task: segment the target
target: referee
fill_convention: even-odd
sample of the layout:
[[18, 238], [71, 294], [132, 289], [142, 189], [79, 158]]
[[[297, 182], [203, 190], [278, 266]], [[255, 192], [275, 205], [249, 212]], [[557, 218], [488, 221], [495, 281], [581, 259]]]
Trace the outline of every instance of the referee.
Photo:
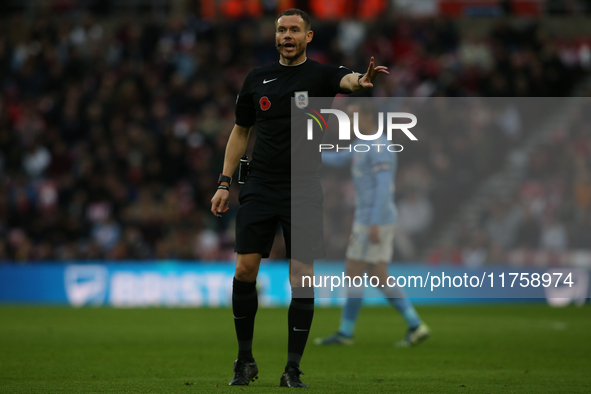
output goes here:
[[[218, 181], [218, 189], [212, 200], [211, 212], [216, 216], [229, 210], [229, 191], [232, 181], [231, 177], [246, 149], [252, 127], [257, 124], [257, 139], [253, 150], [248, 179], [239, 196], [240, 205], [236, 220], [236, 244], [237, 260], [232, 292], [232, 305], [238, 345], [238, 357], [234, 364], [234, 376], [228, 385], [247, 385], [258, 376], [258, 369], [252, 353], [252, 343], [255, 316], [258, 306], [256, 284], [261, 258], [269, 257], [277, 225], [282, 225], [289, 265], [292, 299], [288, 313], [288, 354], [286, 367], [280, 381], [282, 387], [309, 387], [301, 382], [300, 362], [308, 337], [314, 311], [313, 288], [302, 288], [302, 276], [313, 276], [313, 261], [324, 256], [322, 225], [322, 193], [318, 176], [311, 175], [303, 184], [310, 197], [304, 210], [314, 217], [305, 230], [291, 222], [293, 215], [291, 203], [291, 101], [296, 93], [314, 97], [333, 97], [337, 94], [356, 92], [370, 87], [379, 73], [388, 74], [387, 67], [375, 66], [373, 56], [365, 75], [354, 73], [343, 67], [324, 65], [306, 58], [306, 47], [313, 39], [310, 17], [300, 9], [289, 9], [279, 14], [276, 20], [276, 44], [280, 57], [278, 62], [252, 70], [246, 77], [236, 102], [236, 122], [227, 144], [223, 169]], [[319, 171], [322, 157], [318, 154], [310, 157], [306, 166]], [[295, 240], [302, 238], [313, 239], [315, 243], [305, 242], [292, 248], [292, 228]]]

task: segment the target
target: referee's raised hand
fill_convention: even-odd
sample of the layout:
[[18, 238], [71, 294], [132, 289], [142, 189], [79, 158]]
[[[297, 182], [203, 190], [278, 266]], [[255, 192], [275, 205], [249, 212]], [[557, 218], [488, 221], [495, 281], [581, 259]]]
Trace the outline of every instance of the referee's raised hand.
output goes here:
[[364, 88], [369, 88], [373, 87], [373, 82], [380, 73], [389, 75], [388, 68], [384, 66], [375, 66], [374, 61], [374, 57], [372, 56], [366, 73], [359, 79], [359, 85]]
[[223, 213], [227, 212], [229, 209], [229, 190], [218, 189], [215, 194], [211, 200], [212, 205], [211, 210], [214, 216], [219, 217]]

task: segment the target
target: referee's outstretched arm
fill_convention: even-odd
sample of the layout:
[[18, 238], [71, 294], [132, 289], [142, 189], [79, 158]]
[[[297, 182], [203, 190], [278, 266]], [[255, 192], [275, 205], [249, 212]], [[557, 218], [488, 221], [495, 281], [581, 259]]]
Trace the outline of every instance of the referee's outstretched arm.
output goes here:
[[[231, 178], [235, 171], [240, 159], [246, 150], [252, 126], [247, 128], [236, 124], [233, 129], [229, 138], [226, 148], [222, 174]], [[212, 203], [211, 212], [216, 216], [227, 211], [229, 208], [229, 190], [218, 189], [211, 201]], [[219, 183], [222, 185], [231, 186], [227, 182], [223, 182]]]

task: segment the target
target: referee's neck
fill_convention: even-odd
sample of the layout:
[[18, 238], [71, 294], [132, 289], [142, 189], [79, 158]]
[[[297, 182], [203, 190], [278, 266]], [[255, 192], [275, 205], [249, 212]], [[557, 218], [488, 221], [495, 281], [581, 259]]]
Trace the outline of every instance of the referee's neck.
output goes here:
[[281, 62], [281, 58], [279, 61], [279, 64], [283, 66], [288, 67], [298, 66], [306, 62], [307, 60], [307, 56], [302, 62], [295, 64], [285, 64]]

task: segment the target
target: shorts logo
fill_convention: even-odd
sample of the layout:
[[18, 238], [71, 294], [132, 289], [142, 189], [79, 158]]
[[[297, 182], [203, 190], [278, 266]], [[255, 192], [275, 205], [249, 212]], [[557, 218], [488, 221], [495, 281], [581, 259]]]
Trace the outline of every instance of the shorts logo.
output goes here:
[[309, 104], [309, 102], [308, 91], [296, 91], [295, 94], [295, 103], [297, 108], [302, 109], [306, 108]]
[[270, 108], [271, 104], [270, 100], [265, 96], [263, 96], [259, 101], [260, 106], [261, 110], [266, 111]]

